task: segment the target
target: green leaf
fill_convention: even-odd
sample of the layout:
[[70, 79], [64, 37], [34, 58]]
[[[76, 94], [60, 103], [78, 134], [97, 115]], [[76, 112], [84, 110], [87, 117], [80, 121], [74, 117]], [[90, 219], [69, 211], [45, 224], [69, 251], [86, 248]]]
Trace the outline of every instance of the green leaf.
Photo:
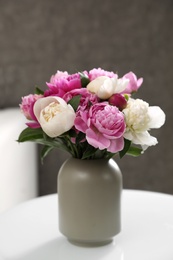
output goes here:
[[115, 157], [116, 153], [106, 152], [105, 157], [103, 158], [107, 159], [111, 159], [114, 155]]
[[121, 158], [128, 152], [128, 151], [130, 147], [131, 143], [131, 141], [126, 139], [124, 139], [124, 146], [123, 150], [119, 152], [120, 159]]
[[124, 98], [126, 99], [127, 102], [129, 99], [129, 95], [128, 94], [124, 94]]
[[135, 147], [130, 147], [128, 151], [127, 150], [127, 154], [132, 156], [136, 157], [141, 155], [143, 151], [141, 148]]
[[93, 156], [97, 150], [97, 149], [91, 146], [87, 146], [87, 147], [83, 154], [81, 159], [87, 159], [89, 157]]
[[41, 162], [43, 163], [44, 158], [54, 149], [54, 147], [48, 146], [44, 146], [41, 152]]
[[68, 101], [68, 105], [69, 103], [73, 108], [75, 111], [75, 113], [79, 105], [80, 101], [81, 95], [76, 95], [78, 96], [75, 96], [71, 99]]
[[90, 82], [90, 80], [87, 75], [81, 72], [78, 74], [80, 74], [81, 82], [83, 88], [85, 88]]
[[42, 95], [44, 94], [44, 91], [40, 89], [40, 88], [36, 86], [35, 89], [35, 94]]
[[32, 141], [38, 139], [42, 139], [43, 137], [43, 132], [41, 128], [32, 128], [28, 127], [21, 132], [17, 141], [19, 142]]

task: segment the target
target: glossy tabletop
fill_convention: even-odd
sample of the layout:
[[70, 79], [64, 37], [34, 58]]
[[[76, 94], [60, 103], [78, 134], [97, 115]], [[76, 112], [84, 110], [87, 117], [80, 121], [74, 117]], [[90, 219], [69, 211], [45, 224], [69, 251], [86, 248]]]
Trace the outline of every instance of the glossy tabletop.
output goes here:
[[57, 195], [50, 195], [31, 200], [20, 205], [0, 215], [0, 260], [54, 260], [173, 260], [173, 196], [159, 193], [139, 191], [129, 190], [123, 190], [122, 199], [122, 230], [120, 234], [115, 237], [112, 243], [104, 246], [91, 248], [80, 247], [70, 244], [66, 238], [58, 232], [58, 227]]

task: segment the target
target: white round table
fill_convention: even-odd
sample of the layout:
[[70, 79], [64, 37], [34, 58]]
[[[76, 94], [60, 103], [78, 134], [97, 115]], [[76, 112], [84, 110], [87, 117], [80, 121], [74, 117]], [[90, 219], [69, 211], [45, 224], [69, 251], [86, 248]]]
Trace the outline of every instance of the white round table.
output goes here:
[[173, 260], [173, 196], [159, 193], [139, 191], [129, 190], [123, 190], [122, 201], [122, 230], [120, 234], [115, 237], [112, 243], [104, 246], [91, 248], [80, 247], [70, 244], [66, 238], [58, 232], [58, 221], [57, 198], [57, 194], [40, 197], [21, 204], [5, 213], [0, 215], [0, 260], [46, 260], [135, 260]]

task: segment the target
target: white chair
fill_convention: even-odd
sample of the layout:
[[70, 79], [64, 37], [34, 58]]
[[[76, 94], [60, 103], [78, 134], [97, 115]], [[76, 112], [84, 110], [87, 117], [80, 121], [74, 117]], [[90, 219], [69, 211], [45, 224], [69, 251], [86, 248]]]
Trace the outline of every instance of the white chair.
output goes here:
[[11, 108], [7, 109], [0, 110], [0, 213], [18, 204], [19, 203], [35, 197], [38, 195], [38, 187], [37, 164], [37, 156], [36, 145], [32, 143], [20, 143], [20, 144], [16, 141], [20, 133], [26, 126], [25, 124], [26, 120], [24, 116], [21, 113], [19, 108]]

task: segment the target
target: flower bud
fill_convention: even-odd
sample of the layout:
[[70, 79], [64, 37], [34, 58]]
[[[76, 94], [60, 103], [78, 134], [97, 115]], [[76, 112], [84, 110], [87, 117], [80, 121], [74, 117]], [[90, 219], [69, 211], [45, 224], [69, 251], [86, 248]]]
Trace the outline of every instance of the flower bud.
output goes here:
[[108, 101], [110, 105], [111, 105], [115, 106], [119, 108], [119, 110], [122, 110], [126, 107], [127, 103], [127, 102], [124, 96], [120, 94], [113, 94], [109, 99]]

